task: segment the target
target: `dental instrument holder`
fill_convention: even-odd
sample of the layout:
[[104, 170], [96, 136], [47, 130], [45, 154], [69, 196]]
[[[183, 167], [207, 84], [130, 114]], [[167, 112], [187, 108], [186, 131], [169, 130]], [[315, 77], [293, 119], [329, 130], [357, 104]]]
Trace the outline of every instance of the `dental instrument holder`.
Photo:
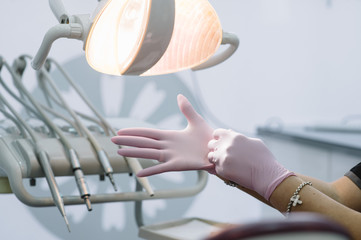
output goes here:
[[[0, 138], [0, 170], [0, 175], [8, 177], [12, 191], [20, 201], [27, 205], [35, 207], [54, 206], [54, 202], [52, 197], [43, 197], [31, 195], [26, 189], [23, 183], [23, 179], [45, 177], [39, 164], [34, 147], [29, 140], [10, 135]], [[91, 194], [90, 198], [92, 203], [99, 203], [123, 201], [139, 201], [151, 199], [175, 198], [192, 196], [202, 191], [206, 184], [207, 180], [207, 173], [203, 171], [198, 171], [198, 178], [197, 183], [193, 186], [178, 189], [166, 190], [155, 190], [153, 196], [143, 191], [116, 193]], [[69, 162], [69, 158], [62, 144], [58, 139], [52, 138], [44, 138], [39, 141], [39, 146], [47, 150], [48, 157], [55, 176], [73, 176], [72, 168]], [[86, 138], [80, 137], [72, 137], [68, 139], [76, 152], [85, 175], [99, 175], [103, 173], [102, 168], [97, 158], [96, 153]], [[97, 136], [98, 140], [108, 156], [115, 173], [132, 173], [126, 162], [122, 157], [117, 154], [117, 146], [112, 143], [107, 136]], [[70, 205], [83, 204], [84, 201], [79, 195], [74, 196], [63, 196], [64, 205]], [[138, 159], [143, 167], [148, 167], [154, 165], [153, 161]]]
[[[62, 74], [63, 76], [71, 86], [78, 94], [79, 96], [99, 120], [98, 125], [104, 128], [104, 132], [105, 130], [104, 134], [108, 136], [113, 135], [111, 136], [116, 136], [116, 132], [113, 127], [111, 127], [107, 120], [99, 113], [91, 103], [89, 99], [85, 96], [79, 88], [66, 72], [60, 65], [59, 63], [52, 59], [48, 59], [45, 64], [50, 66], [52, 62], [58, 69]], [[142, 168], [138, 160], [139, 159], [127, 157], [125, 159], [130, 168], [135, 174], [139, 172]], [[146, 191], [151, 195], [155, 194], [154, 193], [152, 187], [151, 187], [147, 178], [142, 178], [136, 177], [138, 182], [141, 184], [145, 191]], [[103, 165], [103, 169], [105, 167], [106, 170], [106, 165]], [[98, 157], [104, 156], [104, 154], [103, 153], [102, 155]], [[102, 162], [102, 159], [99, 160]], [[109, 173], [109, 171], [105, 171], [107, 172]], [[109, 175], [107, 176], [110, 177]]]
[[[34, 196], [27, 191], [23, 183], [23, 179], [32, 179], [45, 176], [37, 159], [36, 149], [29, 139], [25, 139], [15, 134], [5, 135], [0, 137], [0, 176], [7, 177], [12, 191], [20, 201], [27, 205], [35, 207], [54, 206], [55, 204], [52, 197], [44, 197]], [[123, 201], [140, 201], [150, 199], [176, 198], [193, 196], [202, 191], [207, 182], [207, 173], [203, 171], [198, 171], [198, 179], [195, 185], [178, 189], [149, 191], [149, 189], [143, 188], [147, 191], [142, 191], [118, 193], [91, 194], [90, 198], [93, 203], [101, 203]], [[46, 149], [46, 153], [55, 176], [73, 176], [73, 170], [70, 161], [70, 157], [61, 141], [56, 138], [44, 137], [38, 141], [38, 147], [42, 149]], [[97, 138], [109, 159], [115, 173], [125, 173], [129, 174], [134, 172], [134, 167], [143, 168], [155, 165], [155, 162], [142, 159], [125, 159], [117, 154], [118, 146], [114, 144], [110, 141], [109, 137], [99, 134]], [[76, 153], [85, 175], [101, 175], [103, 171], [97, 158], [97, 154], [88, 139], [71, 135], [66, 138]], [[63, 196], [64, 205], [84, 204], [83, 199], [78, 195], [74, 196]], [[14, 67], [18, 73], [24, 72], [21, 66], [26, 66], [20, 61], [16, 61]], [[4, 61], [0, 55], [0, 71]], [[142, 183], [142, 177], [136, 180]], [[139, 163], [134, 165], [130, 166], [134, 162]]]

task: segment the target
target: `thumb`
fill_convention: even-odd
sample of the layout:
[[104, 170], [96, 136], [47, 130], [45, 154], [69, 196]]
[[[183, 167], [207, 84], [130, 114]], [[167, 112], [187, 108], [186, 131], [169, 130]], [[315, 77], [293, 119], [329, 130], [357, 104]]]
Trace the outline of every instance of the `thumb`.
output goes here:
[[189, 123], [193, 123], [197, 121], [202, 120], [203, 122], [203, 118], [196, 112], [191, 104], [186, 97], [181, 94], [178, 94], [177, 99], [179, 108], [186, 118], [187, 119]]

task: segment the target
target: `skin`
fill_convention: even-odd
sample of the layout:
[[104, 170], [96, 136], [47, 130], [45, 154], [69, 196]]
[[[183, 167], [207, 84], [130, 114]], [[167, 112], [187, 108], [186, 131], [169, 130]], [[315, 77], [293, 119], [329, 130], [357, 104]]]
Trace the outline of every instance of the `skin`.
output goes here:
[[[324, 215], [337, 222], [347, 228], [354, 239], [358, 239], [361, 235], [361, 229], [359, 225], [361, 221], [361, 216], [360, 212], [354, 210], [337, 201], [323, 193], [314, 187], [306, 185], [300, 192], [301, 197], [303, 204], [293, 207], [292, 211], [303, 211], [316, 212]], [[286, 178], [275, 190], [271, 195], [270, 202], [274, 207], [280, 211], [284, 211], [285, 210], [290, 199], [284, 195], [292, 196], [296, 188], [304, 181], [299, 177], [291, 176], [293, 177]], [[347, 196], [338, 195], [343, 193], [343, 191], [339, 192], [333, 192], [337, 198], [341, 200], [350, 198]], [[357, 194], [361, 191], [358, 189]]]
[[301, 183], [308, 181], [312, 181], [312, 186], [306, 185], [299, 193], [303, 204], [291, 208], [291, 212], [314, 212], [322, 214], [337, 222], [348, 230], [354, 239], [360, 239], [361, 233], [360, 223], [361, 221], [361, 191], [348, 177], [342, 177], [331, 183], [326, 182], [310, 177], [299, 174], [295, 176], [291, 176], [285, 179], [274, 191], [271, 196], [269, 201], [267, 201], [257, 193], [253, 191], [240, 186], [238, 188], [283, 213], [286, 211], [290, 198]]
[[361, 191], [349, 178], [344, 176], [331, 183], [324, 182], [317, 179], [299, 174], [296, 175], [305, 181], [312, 181], [313, 187], [325, 194], [329, 197], [342, 204], [356, 211], [361, 212]]

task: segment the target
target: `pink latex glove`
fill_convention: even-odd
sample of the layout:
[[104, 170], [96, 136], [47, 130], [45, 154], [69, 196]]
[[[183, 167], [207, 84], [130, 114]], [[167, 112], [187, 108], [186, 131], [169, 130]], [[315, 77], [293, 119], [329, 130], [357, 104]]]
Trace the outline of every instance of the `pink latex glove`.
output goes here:
[[209, 161], [215, 164], [216, 168], [215, 169], [217, 174], [222, 177], [232, 181], [242, 186], [255, 191], [268, 200], [276, 187], [287, 177], [295, 174], [289, 171], [277, 162], [274, 156], [260, 139], [250, 138], [231, 130], [221, 129], [216, 129], [213, 134], [214, 139], [211, 140], [208, 145], [210, 151], [208, 155]]
[[122, 148], [118, 150], [118, 153], [123, 156], [158, 160], [161, 164], [156, 165], [142, 170], [136, 175], [139, 177], [144, 177], [164, 172], [173, 171], [198, 170], [206, 170], [210, 172], [214, 172], [214, 165], [208, 161], [208, 143], [212, 138], [213, 130], [197, 112], [193, 108], [189, 101], [184, 96], [179, 94], [177, 97], [179, 108], [186, 118], [188, 122], [188, 126], [182, 130], [162, 130], [146, 128], [132, 128], [122, 129], [118, 131], [118, 136], [112, 137], [113, 143], [124, 146], [129, 146], [132, 148]]

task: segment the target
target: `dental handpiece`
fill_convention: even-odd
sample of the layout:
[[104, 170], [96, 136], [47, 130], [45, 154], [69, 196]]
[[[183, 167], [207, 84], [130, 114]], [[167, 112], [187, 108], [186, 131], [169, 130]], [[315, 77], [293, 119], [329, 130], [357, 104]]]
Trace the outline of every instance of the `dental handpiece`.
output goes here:
[[[72, 79], [60, 65], [59, 63], [54, 60], [50, 58], [47, 61], [54, 63], [55, 65], [63, 75], [68, 82], [72, 87], [78, 94], [86, 104], [98, 118], [100, 120], [101, 124], [105, 131], [107, 130], [107, 135], [111, 135], [115, 136], [117, 135], [115, 131], [110, 125], [107, 120], [102, 117], [102, 116], [91, 103], [88, 99], [82, 92]], [[124, 157], [124, 159], [128, 164], [128, 165], [132, 172], [136, 174], [138, 172], [142, 169], [142, 167], [137, 158], [130, 158]], [[147, 178], [138, 178], [137, 176], [137, 179], [148, 193], [150, 196], [154, 196], [154, 192]]]
[[69, 223], [65, 212], [63, 200], [61, 195], [60, 194], [57, 183], [56, 183], [54, 174], [50, 165], [48, 157], [45, 151], [39, 151], [38, 153], [38, 157], [40, 164], [42, 167], [47, 181], [55, 204], [59, 210], [64, 219], [67, 226], [69, 232], [71, 231]]
[[87, 182], [85, 180], [83, 172], [81, 169], [81, 166], [78, 158], [76, 153], [74, 149], [69, 149], [69, 155], [70, 159], [73, 169], [74, 175], [76, 179], [76, 183], [78, 187], [81, 198], [83, 199], [87, 207], [88, 211], [90, 211], [92, 210], [91, 203], [89, 198], [91, 194], [90, 193], [88, 190]]
[[41, 166], [48, 184], [50, 191], [54, 201], [54, 203], [59, 210], [67, 226], [69, 233], [70, 231], [70, 226], [65, 212], [64, 203], [53, 173], [48, 157], [45, 151], [40, 150], [37, 146], [38, 139], [34, 132], [9, 103], [0, 93], [0, 100], [10, 111], [21, 124], [25, 128], [32, 139], [35, 145], [36, 151], [40, 165]]
[[92, 145], [95, 149], [96, 150], [99, 161], [106, 175], [107, 176], [108, 176], [110, 181], [113, 186], [114, 190], [117, 191], [117, 189], [113, 176], [113, 169], [106, 154], [96, 139], [93, 135], [83, 123], [79, 118], [75, 112], [70, 107], [62, 96], [48, 72], [42, 68], [40, 71], [44, 76], [47, 80], [47, 81], [50, 85], [63, 106], [69, 113], [74, 119], [77, 125], [85, 134]]
[[81, 168], [80, 169], [80, 164], [74, 165], [78, 160], [71, 159], [70, 155], [71, 156], [77, 156], [72, 154], [70, 150], [72, 149], [71, 145], [60, 129], [52, 122], [41, 107], [37, 102], [31, 95], [29, 91], [27, 90], [11, 67], [4, 61], [3, 63], [8, 69], [13, 79], [17, 84], [20, 89], [29, 100], [36, 109], [41, 117], [46, 122], [48, 126], [52, 128], [59, 137], [65, 148], [69, 152], [70, 161], [76, 180], [79, 192], [81, 193], [81, 196], [85, 203], [87, 207], [88, 211], [91, 211], [92, 209], [89, 197], [90, 196], [84, 175]]

